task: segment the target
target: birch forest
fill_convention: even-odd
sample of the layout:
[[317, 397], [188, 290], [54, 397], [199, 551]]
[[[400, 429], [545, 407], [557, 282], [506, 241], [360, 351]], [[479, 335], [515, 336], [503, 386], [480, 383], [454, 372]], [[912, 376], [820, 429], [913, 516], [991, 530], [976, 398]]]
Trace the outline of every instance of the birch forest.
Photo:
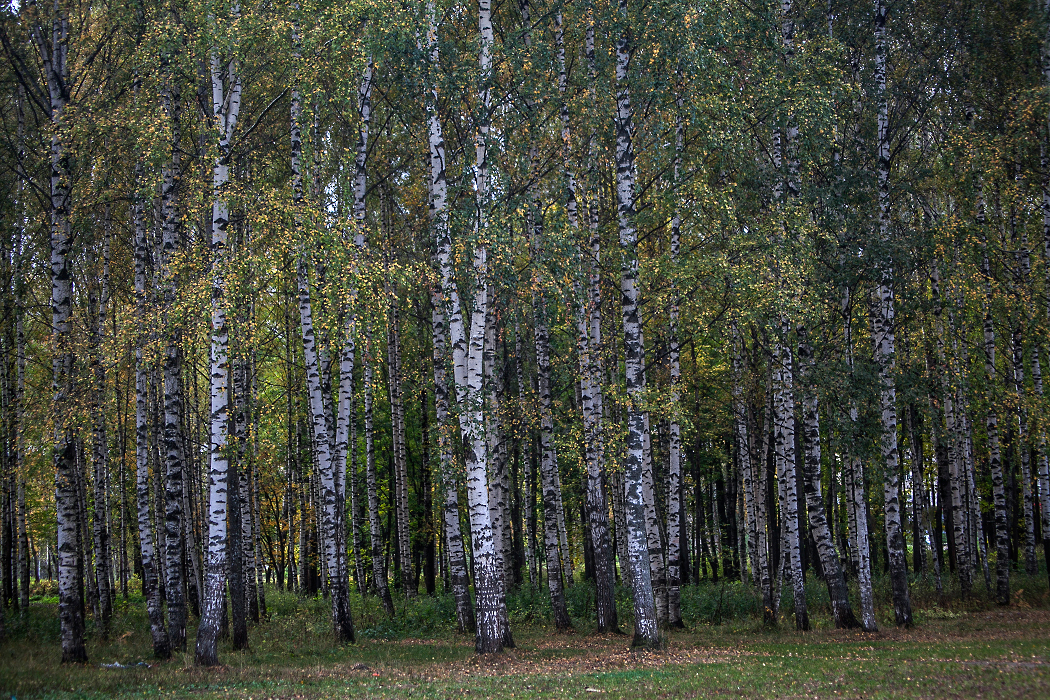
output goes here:
[[[79, 663], [136, 608], [146, 658], [187, 657], [187, 665], [213, 666], [252, 646], [281, 596], [323, 601], [326, 645], [341, 650], [400, 620], [432, 597], [441, 624], [470, 639], [481, 656], [512, 649], [520, 626], [540, 622], [549, 633], [622, 633], [620, 646], [659, 650], [673, 631], [714, 621], [731, 592], [764, 627], [874, 631], [916, 626], [918, 604], [1017, 606], [1026, 588], [1046, 589], [1050, 530], [1049, 399], [1043, 389], [1050, 351], [1050, 0], [827, 0], [418, 0], [13, 0], [0, 11], [0, 627], [12, 645], [28, 611], [47, 604], [62, 662]], [[696, 613], [702, 590], [720, 607]]]

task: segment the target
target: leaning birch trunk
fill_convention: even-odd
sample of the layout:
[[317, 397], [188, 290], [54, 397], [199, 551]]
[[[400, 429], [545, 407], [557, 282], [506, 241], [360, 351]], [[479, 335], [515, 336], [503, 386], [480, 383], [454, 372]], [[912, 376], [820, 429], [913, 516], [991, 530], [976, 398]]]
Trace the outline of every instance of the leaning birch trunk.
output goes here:
[[[860, 601], [860, 624], [863, 631], [872, 632], [877, 630], [875, 615], [868, 527], [866, 509], [865, 481], [863, 463], [859, 457], [847, 452], [844, 472], [845, 490], [849, 515], [849, 523], [854, 542], [854, 552]], [[854, 365], [850, 293], [847, 288], [842, 301], [842, 310], [845, 317], [844, 342], [851, 383], [854, 379]], [[849, 423], [854, 436], [858, 430], [859, 414], [855, 399], [851, 399], [849, 407]]]
[[51, 296], [52, 322], [51, 326], [53, 390], [52, 400], [57, 534], [60, 632], [63, 663], [83, 663], [87, 661], [84, 639], [84, 612], [79, 591], [77, 556], [77, 528], [78, 506], [74, 436], [69, 420], [73, 405], [73, 380], [74, 366], [70, 320], [72, 297], [72, 276], [69, 268], [70, 242], [70, 163], [63, 120], [68, 98], [69, 73], [67, 62], [69, 31], [69, 19], [58, 6], [47, 32], [38, 24], [33, 27], [33, 39], [38, 49], [48, 93], [51, 128], [50, 159], [50, 200]]
[[791, 580], [794, 597], [796, 629], [809, 630], [809, 623], [802, 567], [800, 543], [797, 482], [797, 463], [795, 446], [793, 353], [783, 340], [788, 337], [790, 330], [784, 317], [781, 322], [781, 341], [774, 351], [776, 364], [773, 375], [774, 393], [774, 434], [781, 519], [786, 567]]
[[[456, 604], [457, 620], [460, 632], [475, 631], [474, 609], [470, 596], [467, 569], [461, 530], [453, 447], [454, 426], [449, 416], [449, 390], [447, 378], [447, 327], [444, 302], [440, 288], [435, 285], [431, 290], [435, 403], [442, 481], [444, 492], [443, 521], [451, 585]], [[447, 202], [446, 157], [442, 126], [438, 109], [438, 94], [435, 74], [440, 63], [435, 1], [428, 0], [426, 7], [428, 23], [427, 40], [427, 54], [429, 58], [427, 73], [426, 107], [428, 124], [430, 171], [430, 203], [429, 216], [435, 239], [439, 245], [449, 237]], [[441, 261], [435, 260], [435, 268]]]
[[[810, 530], [815, 541], [830, 599], [836, 627], [842, 629], [856, 628], [859, 624], [854, 616], [848, 597], [848, 592], [831, 531], [825, 513], [823, 496], [821, 492], [821, 453], [818, 399], [812, 383], [803, 394], [803, 402], [804, 487]], [[799, 375], [811, 381], [814, 370], [813, 350], [808, 341], [804, 327], [800, 326], [798, 330], [799, 342]]]
[[[646, 388], [644, 371], [645, 360], [638, 306], [640, 293], [638, 285], [639, 268], [634, 203], [635, 195], [633, 133], [633, 115], [628, 78], [628, 68], [632, 41], [630, 29], [625, 26], [616, 41], [616, 111], [614, 122], [616, 137], [616, 187], [619, 237], [623, 256], [621, 267], [621, 299], [624, 339], [625, 370], [628, 395], [626, 451], [624, 462], [625, 492], [630, 568], [635, 624], [635, 631], [632, 645], [653, 648], [661, 647], [651, 578], [647, 540], [645, 504], [642, 491], [644, 452], [644, 443], [647, 438], [643, 401]], [[619, 0], [619, 12], [624, 23], [629, 21], [627, 0]]]
[[92, 329], [92, 356], [94, 387], [93, 420], [94, 509], [93, 526], [94, 545], [97, 564], [97, 579], [100, 607], [100, 628], [104, 637], [108, 632], [114, 599], [111, 574], [109, 511], [109, 482], [105, 408], [106, 375], [102, 344], [105, 337], [106, 305], [108, 301], [108, 293], [110, 253], [110, 214], [108, 206], [104, 214], [102, 252], [102, 271], [97, 302], [97, 310]]
[[174, 320], [177, 280], [171, 268], [179, 246], [180, 229], [179, 188], [181, 182], [180, 133], [180, 97], [177, 87], [166, 77], [161, 94], [163, 108], [170, 122], [171, 136], [169, 159], [164, 165], [161, 192], [162, 237], [161, 246], [162, 323], [165, 342], [163, 365], [163, 439], [165, 486], [165, 597], [168, 609], [169, 637], [173, 652], [183, 651], [186, 647], [186, 606], [182, 564], [184, 559], [183, 516], [183, 489], [182, 416], [180, 333]]
[[[319, 525], [327, 575], [326, 584], [331, 599], [333, 628], [338, 642], [353, 642], [355, 637], [348, 599], [349, 591], [346, 575], [344, 538], [345, 520], [338, 517], [341, 509], [337, 508], [338, 459], [333, 456], [333, 451], [339, 442], [330, 429], [333, 423], [325, 396], [321, 365], [313, 321], [306, 248], [305, 243], [299, 254], [297, 269], [300, 321], [317, 471], [320, 481]], [[292, 130], [293, 198], [297, 212], [297, 224], [302, 225], [303, 183], [301, 161], [301, 104], [297, 84], [293, 90], [291, 114]], [[293, 38], [298, 53], [298, 28], [296, 24]], [[344, 382], [345, 370], [341, 373], [340, 384]], [[342, 445], [345, 460], [345, 437]]]
[[[137, 186], [133, 201], [136, 319], [137, 325], [135, 381], [136, 478], [137, 520], [143, 572], [143, 596], [146, 600], [154, 657], [160, 659], [170, 658], [171, 652], [160, 594], [157, 556], [154, 544], [150, 510], [150, 502], [148, 400], [148, 370], [145, 356], [146, 330], [146, 286], [147, 244], [146, 201]], [[135, 169], [135, 185], [142, 185], [144, 164], [139, 161]]]
[[[878, 272], [879, 278], [872, 307], [873, 340], [875, 344], [874, 356], [879, 375], [882, 426], [881, 449], [885, 472], [884, 497], [884, 515], [891, 584], [896, 624], [908, 627], [913, 623], [907, 576], [906, 553], [900, 513], [899, 490], [899, 454], [897, 442], [897, 423], [895, 369], [894, 287], [892, 262], [883, 262]], [[888, 57], [886, 24], [888, 9], [884, 0], [877, 0], [875, 16], [875, 76], [878, 119], [878, 177], [879, 239], [887, 243], [890, 236], [890, 144], [886, 79]]]
[[[217, 644], [225, 608], [224, 588], [226, 563], [227, 515], [227, 486], [229, 466], [226, 448], [229, 431], [229, 400], [228, 373], [229, 336], [226, 317], [225, 276], [227, 233], [229, 210], [225, 190], [229, 180], [229, 162], [231, 155], [231, 142], [240, 112], [242, 87], [235, 60], [230, 58], [224, 69], [217, 48], [212, 48], [210, 65], [214, 127], [218, 133], [218, 152], [213, 167], [213, 193], [211, 254], [212, 259], [211, 378], [210, 384], [211, 420], [209, 489], [208, 544], [204, 599], [197, 637], [195, 664], [203, 666], [218, 665]], [[239, 15], [239, 5], [234, 3], [230, 13], [235, 17]]]
[[305, 263], [305, 254], [301, 253], [298, 272], [299, 302], [307, 385], [320, 490], [318, 508], [320, 536], [320, 544], [324, 551], [324, 562], [327, 575], [327, 586], [332, 600], [334, 629], [338, 642], [354, 642], [354, 632], [348, 604], [345, 597], [349, 593], [345, 580], [340, 581], [340, 573], [344, 568], [340, 561], [338, 544], [343, 539], [336, 537], [336, 527], [342, 527], [343, 523], [337, 523], [335, 465], [332, 453], [332, 442], [328, 430], [327, 409], [322, 387], [321, 372], [312, 315], [307, 267]]
[[[554, 442], [551, 388], [550, 348], [546, 296], [543, 290], [544, 281], [542, 272], [543, 230], [540, 202], [535, 187], [531, 193], [531, 210], [528, 219], [532, 225], [532, 241], [534, 336], [539, 407], [542, 496], [544, 520], [544, 541], [546, 557], [548, 586], [556, 629], [563, 630], [571, 628], [564, 591], [562, 560], [560, 553], [558, 504], [560, 499], [557, 458]], [[535, 166], [536, 150], [534, 145], [532, 155]]]

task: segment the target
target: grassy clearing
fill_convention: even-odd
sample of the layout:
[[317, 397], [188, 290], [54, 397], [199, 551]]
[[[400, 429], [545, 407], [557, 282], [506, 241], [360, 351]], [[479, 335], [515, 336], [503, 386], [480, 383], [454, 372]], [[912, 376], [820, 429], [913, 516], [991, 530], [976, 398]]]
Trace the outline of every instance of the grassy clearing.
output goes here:
[[[157, 665], [148, 657], [150, 644], [142, 599], [120, 601], [109, 639], [90, 634], [87, 667], [59, 665], [57, 606], [46, 590], [37, 596], [27, 618], [8, 613], [8, 640], [0, 645], [0, 698], [54, 697], [449, 698], [609, 697], [614, 698], [680, 697], [841, 697], [1050, 698], [1050, 606], [1044, 577], [1016, 580], [1016, 605], [1000, 609], [979, 598], [942, 604], [919, 583], [914, 589], [918, 624], [912, 630], [897, 630], [890, 625], [888, 601], [879, 606], [881, 633], [869, 634], [835, 631], [822, 601], [822, 585], [811, 586], [814, 632], [795, 633], [786, 616], [779, 629], [765, 629], [756, 619], [753, 595], [736, 581], [685, 588], [683, 604], [688, 630], [668, 633], [667, 651], [655, 654], [631, 653], [624, 636], [592, 634], [586, 620], [591, 593], [581, 584], [570, 592], [578, 633], [555, 634], [549, 624], [549, 605], [540, 591], [521, 591], [509, 600], [518, 648], [496, 658], [477, 658], [472, 640], [453, 631], [454, 611], [449, 597], [398, 602], [399, 616], [388, 621], [373, 598], [353, 601], [360, 640], [355, 646], [332, 647], [328, 603], [269, 591], [270, 618], [251, 630], [251, 651], [240, 653], [220, 648], [221, 669], [194, 669], [191, 652]], [[116, 662], [129, 668], [101, 668]]]

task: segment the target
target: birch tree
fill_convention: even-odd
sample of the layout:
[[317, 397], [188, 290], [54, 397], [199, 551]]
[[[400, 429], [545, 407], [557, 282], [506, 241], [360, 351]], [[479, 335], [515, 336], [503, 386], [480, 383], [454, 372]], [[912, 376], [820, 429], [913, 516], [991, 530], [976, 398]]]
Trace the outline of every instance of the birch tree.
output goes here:
[[[71, 165], [68, 140], [70, 136], [65, 114], [70, 98], [71, 79], [68, 63], [70, 21], [63, 4], [55, 4], [49, 28], [40, 22], [40, 15], [36, 13], [32, 34], [42, 67], [51, 132], [49, 209], [50, 227], [52, 383], [53, 388], [55, 495], [57, 515], [57, 543], [59, 586], [59, 615], [63, 663], [83, 663], [87, 661], [84, 639], [84, 613], [79, 592], [77, 565], [77, 521], [79, 509], [77, 496], [75, 442], [69, 421], [72, 405], [74, 361], [70, 323], [72, 296], [72, 278], [69, 267], [71, 229], [69, 220], [70, 212]], [[28, 9], [37, 10], [35, 2], [31, 2]]]
[[[913, 623], [906, 568], [906, 555], [900, 515], [899, 482], [899, 454], [897, 442], [896, 386], [895, 382], [894, 273], [892, 263], [884, 260], [877, 268], [878, 279], [872, 303], [872, 322], [875, 360], [879, 374], [882, 428], [881, 449], [885, 472], [884, 493], [885, 528], [896, 623], [901, 626], [909, 626]], [[888, 98], [886, 84], [888, 53], [887, 20], [888, 8], [884, 0], [877, 0], [875, 8], [875, 97], [877, 109], [878, 141], [878, 236], [881, 243], [890, 239], [891, 214], [890, 191], [890, 143]]]
[[662, 644], [659, 633], [649, 562], [649, 549], [646, 534], [646, 517], [643, 493], [644, 444], [648, 436], [643, 404], [646, 386], [644, 372], [645, 356], [638, 307], [639, 292], [638, 285], [639, 266], [637, 229], [634, 221], [635, 205], [633, 112], [628, 72], [629, 60], [633, 46], [627, 0], [619, 0], [619, 33], [616, 43], [616, 110], [614, 118], [616, 137], [616, 172], [617, 218], [622, 256], [621, 271], [621, 298], [626, 376], [628, 396], [626, 452], [624, 462], [628, 541], [635, 628], [632, 645], [658, 649]]
[[[229, 432], [229, 338], [225, 300], [227, 228], [229, 221], [228, 183], [232, 141], [240, 116], [242, 85], [236, 58], [228, 55], [224, 63], [218, 46], [212, 46], [210, 60], [211, 97], [213, 124], [217, 137], [217, 150], [212, 170], [211, 262], [212, 266], [210, 382], [211, 420], [207, 564], [202, 612], [197, 635], [195, 663], [201, 666], [218, 665], [218, 639], [225, 608], [225, 581], [227, 526], [227, 497], [229, 466], [227, 447]], [[240, 6], [235, 2], [230, 9], [230, 16], [235, 22], [240, 16]]]

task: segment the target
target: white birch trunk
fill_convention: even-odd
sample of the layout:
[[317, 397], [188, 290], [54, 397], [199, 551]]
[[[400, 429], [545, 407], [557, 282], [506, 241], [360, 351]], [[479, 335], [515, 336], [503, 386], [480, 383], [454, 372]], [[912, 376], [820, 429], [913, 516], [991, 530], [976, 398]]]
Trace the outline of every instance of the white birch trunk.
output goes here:
[[[539, 405], [542, 495], [544, 522], [544, 541], [546, 557], [548, 586], [556, 629], [563, 630], [571, 628], [564, 591], [562, 549], [560, 539], [562, 514], [558, 506], [561, 502], [560, 485], [553, 429], [549, 335], [544, 277], [541, 270], [543, 265], [543, 237], [542, 208], [536, 188], [532, 185], [530, 195], [530, 212], [527, 218], [531, 224], [532, 278], [537, 384]], [[531, 146], [534, 178], [537, 153], [536, 145]]]
[[409, 528], [408, 485], [407, 463], [405, 449], [404, 407], [401, 383], [399, 315], [396, 296], [392, 290], [387, 290], [391, 298], [388, 315], [387, 354], [388, 383], [392, 428], [392, 446], [395, 489], [394, 495], [399, 563], [402, 590], [407, 598], [416, 597], [416, 581], [412, 571], [412, 555]]
[[148, 371], [144, 346], [148, 341], [146, 333], [146, 269], [148, 253], [147, 228], [145, 209], [146, 203], [137, 186], [142, 183], [144, 167], [141, 161], [136, 164], [135, 174], [136, 190], [133, 201], [136, 319], [137, 326], [135, 378], [136, 481], [138, 534], [143, 568], [143, 595], [146, 600], [154, 657], [160, 659], [170, 658], [171, 652], [160, 595], [157, 556], [154, 544], [150, 506], [148, 399]]
[[186, 615], [185, 586], [182, 574], [184, 551], [182, 502], [183, 491], [182, 418], [180, 334], [173, 316], [177, 290], [172, 258], [178, 252], [180, 233], [179, 188], [181, 180], [180, 133], [181, 108], [179, 90], [166, 75], [161, 92], [162, 107], [170, 124], [171, 134], [168, 159], [163, 168], [163, 180], [161, 188], [161, 287], [162, 308], [161, 318], [165, 342], [163, 361], [163, 439], [166, 511], [164, 516], [166, 573], [165, 594], [168, 609], [169, 639], [174, 653], [186, 649]]
[[985, 280], [984, 325], [984, 351], [988, 409], [985, 421], [994, 504], [996, 553], [996, 600], [1001, 605], [1008, 605], [1010, 601], [1009, 582], [1010, 562], [1008, 524], [1004, 474], [998, 432], [998, 415], [996, 407], [997, 389], [995, 330], [991, 307], [993, 288], [987, 240], [982, 230], [982, 274]]
[[489, 458], [489, 505], [500, 573], [507, 591], [513, 586], [512, 562], [508, 546], [510, 522], [508, 505], [509, 489], [505, 489], [504, 476], [506, 469], [503, 451], [505, 436], [502, 424], [501, 409], [501, 396], [503, 392], [503, 371], [495, 367], [497, 350], [497, 334], [494, 304], [489, 305], [483, 363], [486, 409], [486, 436]]
[[[969, 549], [964, 504], [965, 488], [965, 466], [963, 462], [963, 450], [960, 438], [961, 432], [955, 399], [955, 389], [951, 383], [952, 368], [947, 364], [943, 338], [946, 332], [942, 322], [939, 263], [935, 260], [931, 266], [930, 275], [931, 295], [933, 299], [939, 380], [945, 415], [948, 469], [951, 495], [951, 523], [944, 524], [951, 527], [951, 534], [955, 544], [955, 558], [961, 593], [965, 597], [969, 595], [972, 585], [973, 571]], [[946, 518], [949, 513], [946, 503], [941, 505]]]
[[[874, 607], [868, 524], [866, 514], [866, 493], [863, 463], [859, 458], [847, 451], [847, 464], [844, 469], [845, 493], [848, 503], [850, 533], [853, 537], [854, 550], [853, 555], [857, 572], [857, 579], [860, 601], [860, 624], [863, 631], [873, 632], [877, 630]], [[845, 318], [845, 336], [844, 341], [848, 367], [852, 379], [854, 372], [852, 325], [850, 314], [850, 295], [848, 289], [844, 295], [842, 307]], [[849, 418], [852, 431], [856, 434], [859, 416], [856, 404], [851, 399], [849, 409]]]
[[[854, 628], [859, 624], [854, 616], [849, 600], [845, 579], [825, 512], [821, 484], [821, 452], [818, 397], [812, 384], [803, 394], [802, 404], [803, 408], [804, 490], [811, 533], [815, 541], [830, 599], [836, 627], [842, 629]], [[799, 372], [804, 381], [811, 381], [815, 366], [812, 348], [809, 344], [804, 327], [800, 326], [798, 330], [799, 342]]]
[[[671, 292], [671, 303], [669, 315], [669, 347], [670, 381], [672, 412], [669, 425], [667, 524], [667, 622], [671, 627], [684, 628], [681, 616], [681, 547], [682, 511], [680, 499], [682, 487], [681, 454], [681, 431], [677, 411], [679, 406], [681, 377], [678, 323], [679, 319], [679, 294], [672, 269]], [[684, 146], [684, 127], [682, 115], [682, 100], [679, 94], [676, 101], [675, 156], [673, 178], [676, 187], [679, 183], [682, 154]], [[671, 244], [672, 266], [677, 265], [680, 252], [681, 218], [676, 207], [671, 224]]]
[[[316, 341], [307, 262], [307, 247], [304, 243], [298, 255], [297, 273], [300, 319], [315, 456], [320, 489], [320, 501], [317, 505], [320, 545], [324, 552], [325, 584], [331, 598], [333, 629], [337, 642], [354, 642], [355, 635], [349, 607], [345, 545], [345, 519], [338, 504], [343, 501], [342, 476], [345, 466], [347, 413], [341, 420], [333, 418], [325, 387], [330, 386], [324, 379], [325, 371]], [[297, 227], [302, 226], [303, 183], [301, 161], [301, 105], [297, 84], [293, 89], [291, 113], [293, 185], [293, 200], [296, 207]], [[352, 387], [352, 359], [347, 357], [345, 345], [340, 357], [340, 414], [348, 410], [348, 384]], [[299, 50], [298, 25], [292, 30], [297, 58]], [[320, 176], [315, 166], [315, 178]]]
[[366, 485], [369, 513], [371, 553], [374, 583], [386, 613], [391, 617], [395, 614], [387, 580], [381, 523], [380, 519], [375, 460], [373, 407], [374, 385], [374, 373], [373, 360], [367, 351], [364, 360], [364, 397], [366, 456]]
[[1028, 441], [1028, 426], [1027, 411], [1025, 405], [1023, 348], [1020, 327], [1016, 326], [1012, 338], [1013, 378], [1017, 404], [1017, 448], [1020, 454], [1023, 507], [1022, 511], [1025, 523], [1024, 556], [1026, 574], [1033, 576], [1037, 573], [1034, 514], [1035, 510], [1035, 500], [1032, 488], [1032, 478], [1029, 446]]
[[480, 653], [496, 653], [514, 644], [510, 632], [503, 581], [500, 576], [488, 502], [487, 449], [485, 436], [483, 370], [482, 364], [488, 304], [488, 271], [487, 250], [484, 240], [487, 223], [488, 195], [488, 143], [492, 72], [491, 48], [493, 43], [490, 0], [479, 0], [479, 97], [474, 175], [477, 205], [473, 259], [473, 303], [468, 336], [465, 329], [451, 258], [451, 240], [447, 229], [438, 232], [437, 252], [449, 324], [460, 426], [466, 465], [466, 482], [471, 529], [476, 603], [476, 651]]
[[[1011, 339], [1012, 344], [1013, 376], [1016, 398], [1017, 428], [1017, 446], [1020, 456], [1025, 537], [1024, 557], [1026, 574], [1034, 576], [1037, 572], [1035, 530], [1036, 497], [1032, 487], [1031, 453], [1029, 439], [1028, 409], [1025, 402], [1024, 343], [1022, 333], [1022, 325], [1030, 316], [1025, 294], [1031, 269], [1027, 235], [1018, 225], [1016, 207], [1011, 205], [1009, 219], [1011, 246], [1014, 251], [1014, 295], [1019, 301], [1019, 307], [1013, 312], [1019, 316], [1015, 319]], [[1015, 182], [1020, 187], [1024, 187], [1020, 180], [1020, 165], [1015, 163]], [[1033, 352], [1038, 358], [1038, 347]]]
[[[1044, 560], [1050, 561], [1050, 460], [1048, 460], [1047, 435], [1046, 427], [1044, 425], [1038, 436], [1039, 448], [1037, 460], [1037, 480], [1044, 554]], [[1043, 176], [1042, 187], [1042, 218], [1044, 257], [1044, 290], [1050, 290], [1050, 145], [1045, 137], [1041, 146], [1041, 163]], [[1050, 85], [1050, 24], [1046, 24], [1044, 37], [1041, 46], [1041, 65], [1044, 88]], [[1032, 354], [1032, 368], [1034, 388], [1038, 397], [1042, 400], [1043, 394], [1040, 360], [1041, 349], [1037, 345]], [[1043, 0], [1042, 5], [1043, 17], [1050, 17], [1050, 0]], [[1050, 326], [1050, 294], [1045, 294], [1047, 322]], [[1046, 570], [1050, 578], [1050, 565]], [[1048, 126], [1050, 126], [1050, 116], [1048, 116]]]
[[[440, 288], [435, 285], [431, 290], [435, 393], [435, 403], [442, 481], [444, 491], [443, 522], [451, 584], [456, 604], [458, 627], [462, 632], [475, 631], [474, 609], [470, 596], [465, 554], [461, 531], [453, 447], [454, 426], [449, 415], [449, 390], [447, 376], [447, 326], [444, 301]], [[438, 103], [437, 75], [440, 68], [440, 60], [435, 2], [428, 0], [426, 7], [427, 21], [428, 82], [425, 99], [428, 122], [430, 173], [430, 222], [439, 248], [449, 239], [447, 201], [446, 154]], [[435, 268], [441, 264], [441, 260], [435, 260]]]
[[[896, 386], [895, 382], [894, 273], [892, 263], [887, 261], [881, 265], [879, 281], [875, 293], [872, 318], [875, 363], [879, 371], [882, 426], [881, 448], [885, 471], [884, 498], [884, 514], [891, 583], [896, 623], [901, 626], [909, 626], [913, 623], [907, 577], [905, 545], [902, 530], [899, 496], [899, 454], [897, 440]], [[890, 145], [886, 77], [888, 56], [886, 23], [888, 8], [883, 0], [877, 0], [875, 15], [875, 75], [878, 118], [878, 174], [879, 238], [886, 243], [890, 237]]]
[[[212, 92], [213, 124], [218, 136], [218, 153], [213, 166], [212, 238], [211, 242], [212, 266], [211, 369], [210, 373], [211, 419], [209, 489], [208, 542], [204, 598], [196, 645], [195, 664], [205, 666], [218, 665], [217, 643], [225, 607], [224, 583], [226, 565], [227, 515], [227, 487], [229, 464], [226, 449], [229, 431], [229, 338], [226, 315], [225, 274], [229, 206], [225, 190], [229, 180], [229, 162], [231, 155], [231, 142], [239, 117], [242, 87], [235, 59], [229, 58], [225, 67], [221, 61], [218, 48], [213, 48], [210, 61]], [[239, 5], [235, 3], [231, 9], [232, 17], [239, 17]]]
[[53, 393], [52, 401], [57, 537], [60, 633], [63, 663], [83, 663], [87, 661], [84, 639], [84, 613], [79, 592], [77, 558], [77, 529], [78, 505], [76, 481], [75, 446], [69, 415], [72, 411], [74, 367], [70, 320], [72, 297], [72, 277], [69, 267], [70, 243], [70, 164], [64, 123], [64, 113], [70, 97], [70, 78], [67, 61], [69, 36], [69, 20], [61, 7], [57, 6], [47, 31], [38, 24], [33, 27], [33, 38], [38, 50], [48, 94], [48, 105], [51, 127], [49, 212], [50, 216], [51, 326]]
[[[757, 512], [758, 508], [757, 496], [759, 492], [752, 463], [751, 442], [743, 384], [743, 371], [740, 346], [741, 340], [737, 324], [734, 319], [731, 323], [732, 349], [733, 355], [732, 364], [733, 380], [732, 391], [733, 401], [734, 435], [741, 473], [745, 515], [748, 558], [750, 564], [752, 585], [759, 586], [761, 568], [765, 563], [760, 555]], [[701, 555], [697, 546], [697, 556]]]
[[107, 206], [103, 215], [102, 267], [99, 291], [95, 305], [89, 301], [90, 308], [97, 305], [92, 332], [92, 356], [94, 387], [92, 460], [94, 469], [94, 507], [93, 528], [94, 546], [97, 565], [97, 580], [100, 608], [100, 627], [103, 635], [107, 635], [114, 601], [111, 573], [112, 569], [110, 549], [108, 446], [105, 415], [106, 375], [102, 344], [105, 337], [106, 309], [109, 293], [110, 233], [110, 212]]
[[[774, 349], [775, 363], [773, 373], [774, 395], [774, 436], [782, 533], [788, 573], [790, 577], [794, 596], [796, 629], [809, 630], [809, 623], [801, 559], [794, 418], [794, 389], [793, 354], [788, 346], [782, 342]], [[781, 322], [780, 336], [786, 340], [790, 331], [785, 317]], [[717, 506], [713, 503], [712, 508], [717, 511]]]
[[[637, 231], [634, 220], [635, 186], [634, 180], [633, 115], [628, 77], [628, 68], [631, 49], [631, 32], [629, 26], [620, 32], [616, 42], [616, 111], [614, 122], [616, 137], [616, 185], [619, 238], [623, 256], [621, 267], [621, 297], [628, 404], [626, 450], [624, 462], [625, 494], [631, 581], [634, 607], [635, 629], [632, 645], [653, 648], [661, 647], [649, 560], [649, 550], [646, 534], [646, 505], [643, 493], [644, 449], [648, 434], [643, 405], [645, 390], [645, 358], [638, 304], [640, 294], [638, 286], [639, 266], [637, 247]], [[619, 13], [624, 22], [629, 22], [627, 0], [619, 0]]]

